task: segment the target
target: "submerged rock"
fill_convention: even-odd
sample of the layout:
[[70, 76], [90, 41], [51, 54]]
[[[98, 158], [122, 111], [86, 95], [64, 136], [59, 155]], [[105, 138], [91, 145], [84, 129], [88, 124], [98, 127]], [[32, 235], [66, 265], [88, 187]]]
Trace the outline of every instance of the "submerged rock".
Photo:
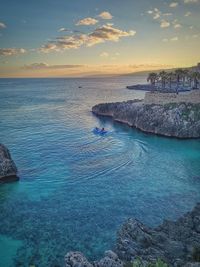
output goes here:
[[15, 181], [19, 179], [19, 178], [17, 175], [17, 168], [14, 162], [11, 157], [9, 150], [2, 144], [0, 144], [0, 183]]
[[132, 101], [100, 104], [96, 105], [92, 108], [92, 112], [97, 115], [110, 116], [116, 121], [122, 122], [127, 124], [132, 127], [135, 127], [145, 132], [152, 133], [165, 136], [181, 138], [200, 138], [200, 103], [195, 104], [189, 103], [174, 103], [162, 105], [154, 104], [146, 104], [140, 100], [134, 100]]
[[183, 267], [200, 267], [200, 241], [200, 204], [199, 202], [192, 211], [187, 213], [176, 221], [164, 221], [163, 224], [155, 228], [151, 228], [146, 226], [136, 219], [130, 219], [125, 222], [117, 234], [117, 239], [115, 248], [115, 252], [111, 251], [105, 252], [105, 257], [99, 261], [91, 263], [86, 259], [82, 253], [78, 252], [71, 252], [66, 255], [65, 260], [66, 264], [65, 267], [121, 267], [128, 263], [134, 262], [139, 257], [144, 266], [148, 266], [148, 263], [155, 262], [160, 259], [168, 264], [168, 266]]

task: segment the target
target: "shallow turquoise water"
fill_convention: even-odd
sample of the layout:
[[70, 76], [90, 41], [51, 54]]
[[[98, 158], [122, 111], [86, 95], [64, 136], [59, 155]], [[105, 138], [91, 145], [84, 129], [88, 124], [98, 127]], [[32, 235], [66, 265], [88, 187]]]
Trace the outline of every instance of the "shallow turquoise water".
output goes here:
[[[117, 230], [128, 217], [135, 217], [149, 225], [154, 226], [162, 222], [163, 218], [174, 219], [192, 208], [196, 202], [200, 200], [200, 141], [196, 140], [184, 141], [148, 135], [117, 123], [113, 123], [111, 119], [101, 119], [94, 117], [90, 111], [93, 105], [100, 102], [118, 101], [144, 97], [144, 92], [135, 92], [124, 89], [126, 85], [141, 82], [144, 77], [126, 78], [88, 79], [0, 79], [0, 141], [9, 147], [19, 170], [20, 182], [0, 186], [0, 267], [37, 265], [42, 267], [51, 266], [62, 266], [65, 253], [70, 250], [79, 250], [83, 252], [91, 259], [99, 259], [105, 250], [113, 247]], [[99, 126], [109, 129], [110, 133], [106, 136], [97, 136], [92, 133], [93, 126]]]

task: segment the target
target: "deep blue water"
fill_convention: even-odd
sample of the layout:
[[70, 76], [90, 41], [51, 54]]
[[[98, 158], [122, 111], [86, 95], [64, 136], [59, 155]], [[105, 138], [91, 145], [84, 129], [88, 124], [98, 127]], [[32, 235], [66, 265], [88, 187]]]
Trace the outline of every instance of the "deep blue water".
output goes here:
[[[63, 266], [64, 255], [70, 250], [79, 250], [83, 252], [91, 259], [97, 259], [102, 256], [104, 251], [113, 247], [116, 236], [116, 231], [125, 220], [130, 217], [135, 217], [152, 227], [162, 222], [163, 218], [175, 219], [193, 207], [200, 198], [200, 140], [178, 140], [148, 135], [117, 123], [113, 123], [111, 119], [100, 119], [92, 115], [91, 108], [95, 103], [126, 100], [136, 98], [143, 98], [144, 93], [126, 90], [124, 86], [144, 81], [144, 77], [130, 77], [95, 79], [0, 79], [0, 141], [8, 146], [19, 169], [20, 182], [0, 185], [0, 266], [4, 267], [33, 265], [43, 267]], [[104, 127], [111, 132], [105, 136], [93, 135], [92, 130], [94, 126]]]

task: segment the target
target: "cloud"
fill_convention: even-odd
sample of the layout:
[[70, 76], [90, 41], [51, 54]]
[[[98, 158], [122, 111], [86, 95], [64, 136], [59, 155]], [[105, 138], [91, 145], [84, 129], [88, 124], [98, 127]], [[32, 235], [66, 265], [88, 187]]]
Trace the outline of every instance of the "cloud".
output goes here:
[[173, 42], [175, 41], [178, 41], [178, 37], [173, 37], [169, 40]]
[[70, 30], [66, 28], [63, 27], [59, 29], [58, 32], [70, 32]]
[[178, 37], [171, 37], [173, 38], [168, 38], [170, 39], [166, 38], [162, 39], [163, 42], [173, 42], [178, 41]]
[[170, 26], [170, 22], [166, 21], [167, 20], [162, 20], [160, 26], [162, 28], [166, 28]]
[[165, 16], [170, 16], [173, 14], [171, 13], [163, 13], [157, 8], [152, 9], [154, 10], [148, 10], [147, 13], [151, 15], [152, 15], [153, 19], [156, 20], [160, 19], [160, 20]]
[[97, 16], [103, 19], [108, 20], [112, 19], [113, 17], [109, 12], [105, 11], [101, 13]]
[[189, 12], [186, 12], [184, 16], [187, 17], [191, 15], [191, 12], [187, 11]]
[[96, 44], [105, 42], [106, 41], [118, 41], [121, 37], [134, 36], [136, 33], [136, 31], [128, 31], [130, 32], [120, 30], [109, 25], [104, 25], [96, 29], [95, 30], [93, 33], [89, 34], [88, 38], [88, 42], [87, 46], [92, 46]]
[[174, 8], [178, 6], [178, 2], [172, 2], [169, 6], [169, 7]]
[[163, 42], [167, 42], [170, 41], [166, 38], [162, 39]]
[[33, 63], [29, 65], [25, 65], [24, 64], [23, 69], [31, 70], [46, 69], [63, 69], [78, 68], [85, 66], [86, 65], [69, 65], [71, 64], [67, 65], [50, 65], [46, 63]]
[[40, 48], [39, 49], [40, 52], [48, 53], [52, 51], [60, 51], [68, 49], [75, 49], [79, 48], [84, 45], [88, 47], [101, 43], [103, 43], [106, 41], [114, 41], [116, 42], [122, 37], [134, 36], [136, 33], [136, 31], [124, 31], [107, 24], [97, 28], [92, 32], [88, 34], [76, 34], [69, 36], [65, 36], [57, 37], [55, 41], [52, 41], [44, 45]]
[[199, 0], [184, 0], [185, 5], [186, 4], [199, 3]]
[[178, 23], [176, 24], [174, 24], [174, 28], [177, 29], [182, 27], [182, 25]]
[[159, 13], [155, 13], [157, 14], [154, 14], [153, 19], [157, 19], [160, 18], [160, 14]]
[[102, 52], [100, 55], [100, 57], [104, 57], [104, 58], [109, 56], [109, 53], [105, 52]]
[[90, 25], [94, 25], [98, 23], [98, 20], [95, 19], [90, 17], [86, 17], [88, 18], [85, 18], [81, 20], [76, 23], [77, 26], [82, 25], [88, 25], [86, 26]]
[[0, 22], [0, 29], [3, 29], [7, 27], [3, 22]]
[[11, 56], [20, 54], [24, 54], [26, 51], [25, 49], [21, 48], [0, 48], [0, 56]]

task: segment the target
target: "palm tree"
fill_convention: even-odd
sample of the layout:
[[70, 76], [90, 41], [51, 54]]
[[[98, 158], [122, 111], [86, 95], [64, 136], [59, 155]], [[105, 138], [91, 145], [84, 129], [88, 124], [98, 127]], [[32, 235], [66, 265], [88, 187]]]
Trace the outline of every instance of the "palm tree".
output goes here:
[[183, 88], [185, 86], [185, 82], [189, 74], [189, 70], [185, 69], [184, 69], [182, 73], [183, 83]]
[[169, 88], [171, 92], [172, 82], [175, 76], [173, 72], [169, 72], [168, 74], [167, 72], [167, 79], [169, 83]]
[[152, 72], [151, 74], [150, 72], [147, 78], [147, 82], [150, 82], [152, 86], [152, 90], [155, 90], [156, 81], [158, 80], [158, 76], [157, 73]]
[[160, 79], [161, 77], [162, 90], [165, 90], [166, 85], [167, 73], [166, 71], [162, 71], [159, 73]]
[[191, 75], [191, 76], [193, 83], [194, 87], [193, 85], [193, 89], [198, 89], [198, 85], [200, 82], [200, 73], [198, 72], [193, 72]]
[[179, 85], [181, 80], [183, 76], [184, 71], [182, 70], [184, 69], [179, 69], [175, 70], [175, 72], [177, 85], [176, 88], [176, 93], [178, 94], [179, 89]]

